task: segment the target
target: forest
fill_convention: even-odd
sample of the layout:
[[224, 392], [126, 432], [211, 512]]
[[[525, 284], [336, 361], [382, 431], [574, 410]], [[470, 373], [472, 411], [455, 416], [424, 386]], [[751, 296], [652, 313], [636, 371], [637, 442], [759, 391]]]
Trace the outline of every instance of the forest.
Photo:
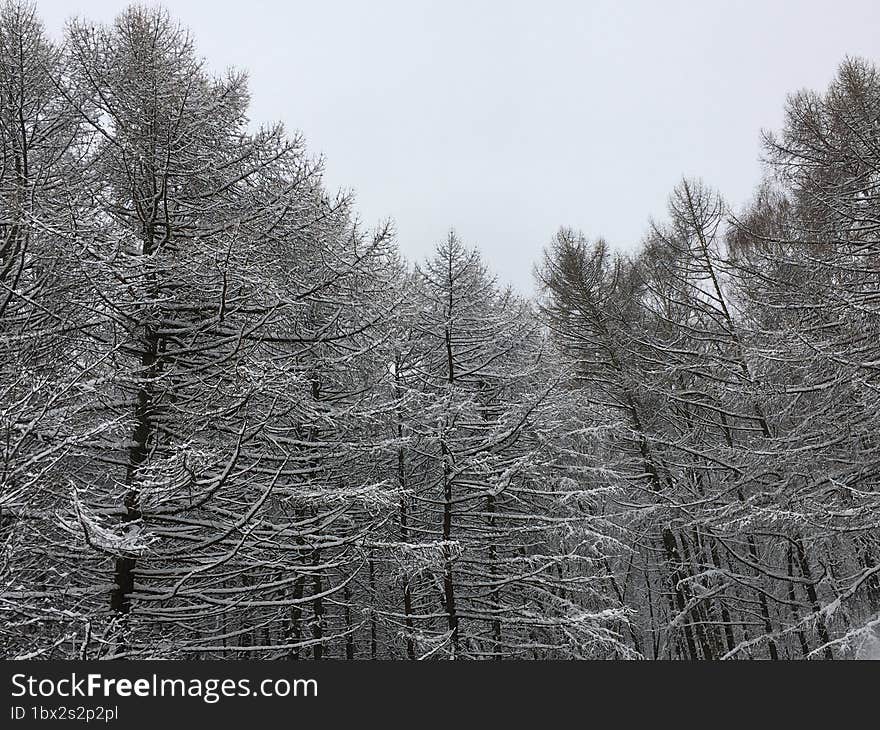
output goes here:
[[251, 120], [245, 73], [212, 74], [185, 28], [162, 9], [132, 6], [107, 26], [72, 19], [59, 42], [49, 37], [34, 6], [13, 0], [0, 6], [0, 654], [9, 659], [485, 659], [833, 660], [880, 656], [880, 75], [867, 59], [845, 58], [828, 89], [790, 94], [781, 130], [763, 137], [765, 171], [748, 206], [735, 210], [709, 183], [685, 177], [669, 194], [668, 205], [626, 252], [575, 229], [548, 230], [543, 257], [534, 266], [537, 295], [528, 298], [499, 282], [478, 250], [451, 231], [426, 261], [405, 260], [391, 224], [366, 229], [349, 194], [330, 193], [300, 134]]

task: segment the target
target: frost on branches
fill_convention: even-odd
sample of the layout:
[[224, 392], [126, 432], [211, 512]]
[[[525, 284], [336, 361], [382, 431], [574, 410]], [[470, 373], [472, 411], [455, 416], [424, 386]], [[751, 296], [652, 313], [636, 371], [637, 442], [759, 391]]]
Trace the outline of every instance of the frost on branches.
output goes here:
[[50, 42], [31, 6], [7, 1], [0, 14], [0, 649], [6, 658], [691, 659], [823, 659], [880, 657], [880, 436], [875, 415], [880, 407], [880, 75], [867, 61], [847, 60], [826, 92], [791, 96], [783, 130], [765, 140], [769, 171], [746, 210], [731, 210], [718, 192], [699, 180], [682, 179], [636, 253], [626, 257], [575, 230], [559, 229], [535, 272], [540, 292], [533, 302], [498, 283], [480, 254], [451, 232], [426, 260], [412, 265], [400, 256], [391, 226], [363, 229], [350, 196], [329, 194], [299, 135], [250, 122], [245, 74], [211, 74], [186, 31], [165, 11], [132, 6], [108, 26], [71, 21], [62, 44]]

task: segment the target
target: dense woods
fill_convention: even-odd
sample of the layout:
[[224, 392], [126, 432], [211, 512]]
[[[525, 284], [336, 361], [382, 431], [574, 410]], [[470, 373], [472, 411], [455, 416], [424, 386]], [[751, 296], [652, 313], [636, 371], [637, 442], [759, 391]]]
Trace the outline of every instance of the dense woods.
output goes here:
[[132, 7], [107, 27], [71, 20], [62, 43], [50, 41], [33, 7], [10, 1], [0, 8], [0, 651], [5, 658], [514, 659], [840, 659], [867, 656], [880, 644], [880, 150], [880, 72], [866, 60], [846, 59], [828, 90], [791, 95], [782, 131], [763, 140], [767, 171], [748, 207], [736, 211], [704, 181], [684, 178], [669, 196], [668, 209], [628, 255], [576, 230], [559, 229], [534, 269], [539, 291], [533, 302], [498, 283], [478, 252], [451, 232], [426, 262], [404, 261], [391, 228], [365, 230], [349, 196], [329, 194], [299, 135], [251, 122], [244, 74], [211, 75], [184, 29], [165, 11]]

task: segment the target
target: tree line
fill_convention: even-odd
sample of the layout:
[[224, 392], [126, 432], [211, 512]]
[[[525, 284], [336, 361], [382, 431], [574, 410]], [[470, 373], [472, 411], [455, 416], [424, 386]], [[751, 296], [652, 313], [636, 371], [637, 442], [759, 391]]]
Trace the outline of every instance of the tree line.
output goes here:
[[880, 75], [867, 60], [846, 59], [827, 91], [789, 96], [783, 130], [764, 139], [767, 172], [750, 204], [736, 211], [701, 180], [683, 179], [635, 252], [626, 255], [576, 230], [560, 228], [534, 269], [539, 293], [531, 300], [498, 283], [477, 251], [451, 233], [426, 261], [411, 265], [401, 257], [391, 226], [365, 230], [350, 195], [328, 193], [300, 135], [249, 123], [247, 81], [242, 73], [210, 74], [185, 30], [166, 11], [132, 6], [108, 26], [70, 20], [61, 43], [50, 41], [32, 5], [6, 1], [0, 13], [0, 645], [7, 658], [506, 659], [510, 658], [829, 659], [863, 656], [880, 642], [880, 426]]

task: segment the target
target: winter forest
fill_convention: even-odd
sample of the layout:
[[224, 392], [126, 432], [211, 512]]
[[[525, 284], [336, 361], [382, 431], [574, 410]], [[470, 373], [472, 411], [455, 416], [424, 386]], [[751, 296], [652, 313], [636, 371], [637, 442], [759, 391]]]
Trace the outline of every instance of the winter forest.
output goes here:
[[451, 232], [426, 261], [404, 260], [392, 227], [365, 229], [349, 195], [327, 192], [320, 165], [299, 136], [250, 118], [245, 74], [213, 75], [188, 32], [166, 11], [132, 6], [107, 27], [76, 20], [53, 42], [30, 5], [8, 1], [0, 10], [0, 655], [6, 658], [341, 659], [852, 659], [876, 654], [880, 639], [880, 72], [867, 60], [845, 59], [828, 89], [790, 95], [782, 129], [764, 137], [765, 174], [748, 206], [734, 210], [707, 182], [682, 178], [664, 211], [644, 211], [645, 238], [623, 253], [576, 229], [549, 230], [531, 301], [498, 282], [478, 250]]

